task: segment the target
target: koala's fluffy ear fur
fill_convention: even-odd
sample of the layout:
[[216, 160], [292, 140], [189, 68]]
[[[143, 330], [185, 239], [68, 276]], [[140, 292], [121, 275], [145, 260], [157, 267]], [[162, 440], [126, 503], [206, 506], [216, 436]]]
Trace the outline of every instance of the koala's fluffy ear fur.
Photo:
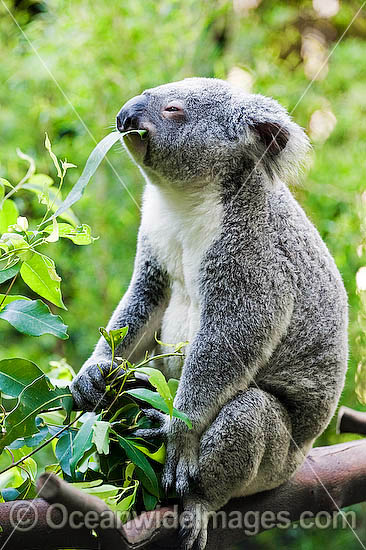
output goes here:
[[310, 147], [309, 141], [302, 128], [295, 123], [285, 109], [273, 99], [259, 95], [247, 96], [246, 101], [242, 102], [241, 121], [246, 127], [245, 149], [250, 155], [255, 165], [263, 167], [271, 179], [278, 177], [286, 181], [290, 181], [295, 178], [303, 167]]

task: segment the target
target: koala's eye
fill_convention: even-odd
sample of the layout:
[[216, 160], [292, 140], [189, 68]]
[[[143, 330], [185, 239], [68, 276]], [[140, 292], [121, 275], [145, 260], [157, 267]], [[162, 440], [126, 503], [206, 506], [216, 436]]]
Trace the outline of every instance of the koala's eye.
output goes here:
[[177, 101], [178, 102], [174, 102], [170, 103], [163, 107], [162, 113], [163, 117], [168, 119], [175, 120], [180, 120], [184, 119], [185, 116], [183, 106]]
[[169, 106], [165, 108], [165, 111], [168, 112], [179, 112], [181, 109], [175, 106]]

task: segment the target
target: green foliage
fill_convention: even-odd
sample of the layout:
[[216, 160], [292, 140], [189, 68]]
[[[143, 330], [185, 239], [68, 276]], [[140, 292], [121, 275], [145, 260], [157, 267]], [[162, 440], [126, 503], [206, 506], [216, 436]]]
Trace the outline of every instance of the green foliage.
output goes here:
[[[0, 201], [11, 188], [9, 182], [21, 181], [24, 173], [14, 152], [17, 146], [37, 160], [38, 173], [30, 177], [13, 198], [11, 225], [16, 223], [15, 208], [25, 216], [41, 222], [47, 203], [52, 214], [60, 205], [54, 180], [56, 172], [45, 159], [41, 136], [48, 130], [56, 154], [63, 154], [83, 166], [96, 142], [103, 136], [123, 103], [146, 88], [190, 76], [211, 76], [225, 78], [237, 72], [253, 91], [275, 97], [291, 111], [295, 120], [310, 132], [316, 150], [305, 182], [293, 190], [329, 247], [343, 276], [350, 301], [350, 355], [348, 376], [341, 403], [358, 408], [366, 399], [365, 291], [356, 287], [356, 275], [366, 264], [365, 248], [364, 149], [366, 134], [366, 30], [364, 9], [350, 27], [325, 64], [325, 72], [310, 85], [305, 56], [306, 34], [317, 37], [316, 51], [328, 55], [347, 28], [360, 5], [358, 0], [342, 0], [338, 13], [328, 18], [320, 17], [310, 0], [257, 2], [256, 9], [240, 9], [246, 2], [220, 0], [216, 2], [157, 0], [94, 3], [92, 7], [87, 0], [40, 2], [43, 7], [38, 13], [27, 11], [23, 3], [8, 3], [29, 40], [34, 43], [42, 62], [3, 9], [0, 19], [1, 56], [6, 62], [0, 64], [0, 146]], [[116, 148], [108, 154], [109, 162], [101, 165], [95, 177], [95, 185], [86, 191], [75, 212], [66, 211], [59, 217], [74, 228], [79, 224], [78, 216], [103, 237], [91, 246], [74, 247], [71, 239], [59, 238], [52, 254], [58, 273], [67, 283], [63, 291], [68, 310], [61, 313], [69, 328], [70, 340], [64, 341], [45, 334], [40, 338], [28, 338], [3, 321], [0, 326], [0, 339], [8, 344], [0, 347], [0, 358], [19, 356], [20, 347], [24, 355], [41, 364], [46, 357], [59, 362], [63, 356], [78, 370], [95, 343], [95, 328], [107, 321], [130, 280], [135, 252], [142, 178], [136, 167]], [[305, 550], [321, 547], [359, 548], [351, 530], [317, 532], [294, 529], [285, 533], [271, 531], [250, 542], [264, 550], [281, 547]], [[315, 111], [331, 111], [337, 122], [329, 135], [320, 139], [310, 130]], [[19, 266], [19, 262], [12, 269], [0, 272], [0, 292], [4, 295]], [[49, 446], [34, 456], [44, 469], [55, 458]], [[331, 444], [349, 436], [336, 436], [333, 422], [318, 443]], [[30, 292], [19, 275], [12, 289], [13, 294], [24, 296]], [[26, 473], [13, 471], [13, 488], [29, 482]], [[69, 172], [64, 185], [67, 192], [77, 180], [76, 168]], [[151, 497], [148, 492], [143, 504], [148, 508]], [[356, 370], [358, 396], [354, 393]], [[52, 369], [60, 376], [61, 366]]]
[[[18, 155], [29, 164], [27, 174], [14, 186], [2, 177], [0, 184], [1, 193], [0, 210], [0, 227], [2, 231], [0, 238], [0, 284], [12, 279], [5, 294], [0, 294], [0, 319], [7, 321], [21, 333], [33, 336], [39, 336], [48, 333], [63, 339], [67, 339], [67, 327], [59, 316], [53, 315], [47, 305], [40, 300], [30, 300], [25, 295], [9, 294], [19, 274], [27, 286], [35, 293], [58, 307], [66, 309], [63, 303], [60, 284], [61, 279], [57, 273], [54, 261], [49, 257], [39, 251], [38, 248], [58, 241], [60, 237], [70, 239], [74, 244], [81, 245], [91, 244], [95, 239], [91, 235], [90, 227], [85, 224], [75, 227], [69, 223], [57, 223], [57, 213], [51, 216], [52, 224], [44, 227], [48, 212], [53, 211], [56, 202], [69, 221], [74, 222], [72, 211], [62, 201], [61, 190], [67, 170], [75, 165], [58, 159], [52, 150], [50, 141], [46, 133], [45, 146], [57, 171], [59, 186], [51, 195], [50, 191], [54, 181], [47, 175], [35, 173], [35, 163], [32, 158], [18, 151]], [[46, 206], [45, 212], [41, 221], [32, 231], [27, 218], [19, 215], [18, 208], [12, 197], [25, 189], [36, 193], [41, 204]], [[11, 188], [5, 195], [5, 186]]]
[[[11, 453], [13, 464], [7, 464], [0, 474], [1, 497], [6, 501], [35, 496], [35, 476], [48, 469], [38, 467], [36, 462], [31, 458], [48, 444], [53, 450], [52, 471], [89, 493], [96, 494], [107, 502], [113, 509], [127, 513], [135, 508], [140, 510], [145, 506], [152, 510], [164, 494], [160, 484], [160, 478], [165, 458], [165, 447], [162, 441], [146, 441], [133, 433], [140, 428], [152, 427], [153, 423], [143, 413], [139, 406], [147, 402], [178, 417], [190, 425], [190, 419], [166, 403], [172, 403], [174, 397], [163, 375], [155, 369], [143, 365], [160, 356], [150, 357], [146, 356], [140, 364], [132, 365], [123, 359], [117, 369], [111, 363], [112, 380], [109, 393], [110, 405], [99, 412], [76, 413], [71, 411], [72, 399], [68, 386], [54, 386], [48, 376], [33, 363], [24, 359], [11, 359], [0, 361], [0, 388], [2, 403], [0, 449]], [[144, 389], [150, 396], [128, 389], [139, 382], [135, 377], [136, 372], [147, 374], [158, 392]], [[108, 332], [102, 329], [111, 348], [127, 334], [127, 330]], [[68, 365], [51, 364], [50, 374], [54, 374], [55, 367], [60, 380]], [[178, 345], [178, 351], [166, 354], [182, 356]], [[26, 481], [22, 476], [22, 472], [27, 472]]]
[[52, 334], [57, 337], [63, 339], [68, 339], [66, 324], [65, 326], [60, 317], [52, 314], [46, 304], [39, 300], [28, 301], [28, 298], [17, 295], [4, 297], [3, 305], [6, 306], [0, 312], [0, 318], [6, 320], [20, 332], [33, 336], [39, 336], [46, 333]]

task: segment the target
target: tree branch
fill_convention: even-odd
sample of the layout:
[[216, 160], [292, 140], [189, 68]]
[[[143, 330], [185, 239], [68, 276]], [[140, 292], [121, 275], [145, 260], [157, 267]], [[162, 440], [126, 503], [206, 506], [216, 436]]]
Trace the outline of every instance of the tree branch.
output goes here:
[[353, 433], [362, 435], [366, 435], [366, 412], [357, 411], [347, 407], [343, 406], [339, 408], [337, 423], [337, 433]]
[[[4, 550], [23, 550], [72, 548], [111, 550], [142, 549], [157, 550], [178, 548], [177, 538], [178, 512], [172, 506], [151, 512], [145, 512], [122, 527], [117, 521], [107, 529], [97, 528], [98, 520], [112, 517], [104, 502], [75, 489], [55, 476], [44, 475], [39, 478], [38, 488], [42, 498], [31, 501], [16, 501], [0, 504], [0, 524], [3, 530], [0, 534], [0, 547]], [[364, 501], [366, 493], [366, 439], [325, 447], [320, 447], [312, 450], [301, 468], [291, 480], [276, 489], [244, 498], [231, 500], [220, 513], [225, 512], [228, 519], [249, 513], [253, 523], [253, 511], [259, 519], [264, 512], [276, 515], [280, 512], [286, 512], [287, 521], [297, 521], [305, 510], [314, 514], [320, 511], [331, 512]], [[208, 550], [227, 550], [247, 538], [243, 525], [236, 524], [237, 528], [224, 527], [219, 520], [217, 528], [209, 527]], [[61, 523], [61, 510], [53, 508], [55, 502], [63, 505], [69, 514], [74, 511], [78, 512], [76, 519], [78, 526], [86, 513], [94, 515], [96, 537], [85, 527], [76, 528], [68, 525], [58, 528], [52, 527], [47, 516], [55, 523]], [[28, 507], [23, 519], [33, 519], [36, 512], [37, 517], [33, 528], [27, 531], [14, 530], [13, 526], [20, 508]], [[267, 523], [258, 524], [257, 532], [272, 528], [267, 516]]]

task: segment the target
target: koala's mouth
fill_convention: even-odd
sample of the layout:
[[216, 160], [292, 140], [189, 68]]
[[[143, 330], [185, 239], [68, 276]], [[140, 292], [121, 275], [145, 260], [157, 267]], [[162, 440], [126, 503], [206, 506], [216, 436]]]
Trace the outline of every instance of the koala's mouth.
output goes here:
[[[121, 139], [124, 143], [129, 151], [137, 162], [143, 162], [146, 155], [148, 149], [149, 137], [149, 133], [146, 129], [142, 129], [138, 131], [132, 131], [123, 135], [121, 135]], [[142, 132], [146, 132], [142, 135], [137, 132]]]

